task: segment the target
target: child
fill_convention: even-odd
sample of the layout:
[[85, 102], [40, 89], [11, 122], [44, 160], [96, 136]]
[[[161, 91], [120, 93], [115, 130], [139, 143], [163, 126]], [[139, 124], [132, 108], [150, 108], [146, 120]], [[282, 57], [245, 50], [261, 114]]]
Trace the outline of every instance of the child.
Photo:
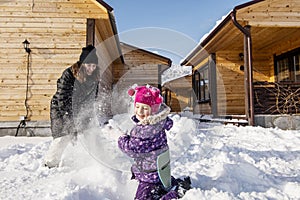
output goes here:
[[120, 149], [130, 157], [134, 158], [134, 163], [131, 168], [132, 174], [132, 179], [136, 179], [139, 183], [135, 197], [136, 200], [150, 200], [163, 199], [163, 200], [179, 198], [179, 195], [174, 186], [176, 180], [172, 180], [173, 184], [169, 188], [165, 188], [157, 167], [157, 158], [169, 149], [167, 142], [167, 138], [165, 130], [170, 130], [173, 125], [173, 121], [167, 116], [170, 112], [170, 108], [163, 103], [163, 99], [158, 88], [153, 87], [148, 85], [146, 86], [139, 86], [129, 89], [127, 93], [131, 96], [134, 96], [134, 115], [132, 119], [137, 125], [131, 130], [130, 135], [124, 135], [119, 138], [118, 143]]

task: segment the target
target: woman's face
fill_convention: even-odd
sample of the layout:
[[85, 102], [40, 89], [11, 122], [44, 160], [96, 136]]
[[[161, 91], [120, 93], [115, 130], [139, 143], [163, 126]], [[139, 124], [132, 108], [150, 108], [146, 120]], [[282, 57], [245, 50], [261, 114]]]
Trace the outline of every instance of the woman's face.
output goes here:
[[92, 74], [96, 68], [98, 66], [96, 64], [92, 63], [84, 63], [81, 65], [85, 68], [87, 75], [90, 75], [88, 76], [92, 75]]
[[134, 113], [136, 116], [138, 120], [142, 120], [151, 115], [151, 107], [149, 105], [141, 103], [136, 102], [135, 105], [134, 109]]

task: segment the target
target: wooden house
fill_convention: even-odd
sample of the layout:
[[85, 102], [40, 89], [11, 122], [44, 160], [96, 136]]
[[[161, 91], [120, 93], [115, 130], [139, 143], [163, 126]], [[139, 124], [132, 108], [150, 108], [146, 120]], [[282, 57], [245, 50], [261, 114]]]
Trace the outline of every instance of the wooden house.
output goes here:
[[[185, 111], [189, 111], [192, 109], [191, 107], [193, 99], [192, 81], [192, 77], [190, 74], [190, 69], [187, 69], [188, 73], [187, 73], [185, 68], [185, 70], [179, 70], [184, 68], [184, 67], [180, 66], [174, 69], [176, 75], [173, 80], [167, 81], [169, 80], [162, 80], [163, 82], [162, 93], [164, 97], [165, 103], [171, 108], [171, 112], [179, 113], [180, 112]], [[168, 73], [170, 72], [166, 71], [162, 74], [164, 75], [164, 73]], [[170, 67], [169, 70], [171, 69]]]
[[150, 84], [160, 88], [160, 84], [161, 72], [163, 71], [171, 66], [172, 62], [169, 58], [163, 56], [137, 47], [132, 45], [120, 42], [123, 59], [125, 64], [123, 65], [119, 65], [119, 67], [115, 67], [113, 71], [114, 75], [114, 83], [121, 84], [126, 87], [135, 83], [138, 84]]
[[[158, 85], [158, 64], [168, 64], [171, 60], [137, 50], [129, 50], [125, 55], [128, 64], [124, 64], [124, 59], [122, 54], [112, 7], [101, 0], [50, 0], [46, 2], [41, 0], [2, 1], [0, 7], [1, 11], [0, 18], [0, 36], [1, 40], [0, 51], [0, 110], [0, 132], [6, 134], [14, 134], [8, 131], [15, 132], [18, 124], [30, 128], [45, 128], [49, 133], [49, 118], [50, 100], [56, 89], [56, 82], [66, 68], [78, 61], [82, 47], [92, 43], [96, 48], [101, 69], [102, 86], [109, 90], [119, 81], [124, 74], [134, 72], [134, 76], [140, 73], [139, 79]], [[129, 70], [136, 65], [140, 66], [146, 73]], [[150, 60], [158, 60], [152, 73], [153, 66], [148, 64]], [[25, 40], [29, 42], [25, 49]], [[141, 62], [137, 59], [146, 60]], [[126, 82], [131, 82], [122, 78]]]
[[[161, 81], [161, 73], [165, 70], [171, 66], [172, 62], [169, 58], [163, 56], [144, 49], [139, 48], [135, 46], [121, 42], [120, 45], [124, 61], [124, 65], [118, 65], [113, 68], [114, 80], [113, 78], [114, 86], [114, 92], [116, 92], [118, 96], [127, 96], [127, 89], [135, 84], [142, 85], [149, 84], [158, 88], [162, 90]], [[116, 98], [112, 98], [114, 102], [112, 103], [115, 105], [122, 105], [126, 104], [123, 98]], [[113, 114], [119, 114], [117, 113], [128, 112], [123, 108], [117, 107], [119, 108], [117, 110], [113, 110]]]
[[[237, 6], [200, 42], [198, 46], [185, 57], [181, 65], [193, 65], [192, 86], [195, 95], [192, 105], [194, 114], [209, 114], [215, 117], [241, 117], [247, 119], [250, 125], [273, 126], [276, 118], [284, 115], [289, 116], [293, 115], [299, 121], [300, 103], [300, 0], [294, 0], [284, 1], [278, 0], [254, 0], [247, 3]], [[300, 127], [299, 123], [293, 124], [291, 128]]]

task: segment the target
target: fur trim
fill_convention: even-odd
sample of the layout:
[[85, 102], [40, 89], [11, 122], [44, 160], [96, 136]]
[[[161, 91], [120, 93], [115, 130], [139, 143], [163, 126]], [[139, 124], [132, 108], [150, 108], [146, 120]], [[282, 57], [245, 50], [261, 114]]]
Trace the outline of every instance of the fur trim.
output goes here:
[[153, 115], [149, 116], [146, 118], [140, 121], [139, 124], [146, 125], [153, 125], [165, 119], [166, 119], [169, 114], [171, 110], [166, 104], [162, 103], [160, 108], [159, 112]]

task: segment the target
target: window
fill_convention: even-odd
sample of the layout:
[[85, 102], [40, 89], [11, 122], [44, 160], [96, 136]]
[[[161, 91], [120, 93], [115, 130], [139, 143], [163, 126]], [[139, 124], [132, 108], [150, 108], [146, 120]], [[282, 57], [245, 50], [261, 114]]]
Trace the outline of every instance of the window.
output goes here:
[[199, 93], [200, 89], [200, 73], [197, 71], [195, 71], [194, 75], [193, 86], [196, 97], [197, 102], [200, 98], [200, 91]]
[[169, 89], [165, 89], [162, 93], [163, 99], [164, 99], [164, 103], [166, 103], [168, 105], [172, 104], [171, 103], [171, 91]]
[[196, 97], [196, 99], [198, 103], [205, 103], [209, 102], [210, 98], [209, 89], [209, 80], [208, 65], [206, 66], [201, 68], [194, 72], [193, 79], [193, 86]]
[[277, 82], [300, 82], [300, 48], [294, 50], [278, 56], [275, 56], [275, 73], [277, 78]]

